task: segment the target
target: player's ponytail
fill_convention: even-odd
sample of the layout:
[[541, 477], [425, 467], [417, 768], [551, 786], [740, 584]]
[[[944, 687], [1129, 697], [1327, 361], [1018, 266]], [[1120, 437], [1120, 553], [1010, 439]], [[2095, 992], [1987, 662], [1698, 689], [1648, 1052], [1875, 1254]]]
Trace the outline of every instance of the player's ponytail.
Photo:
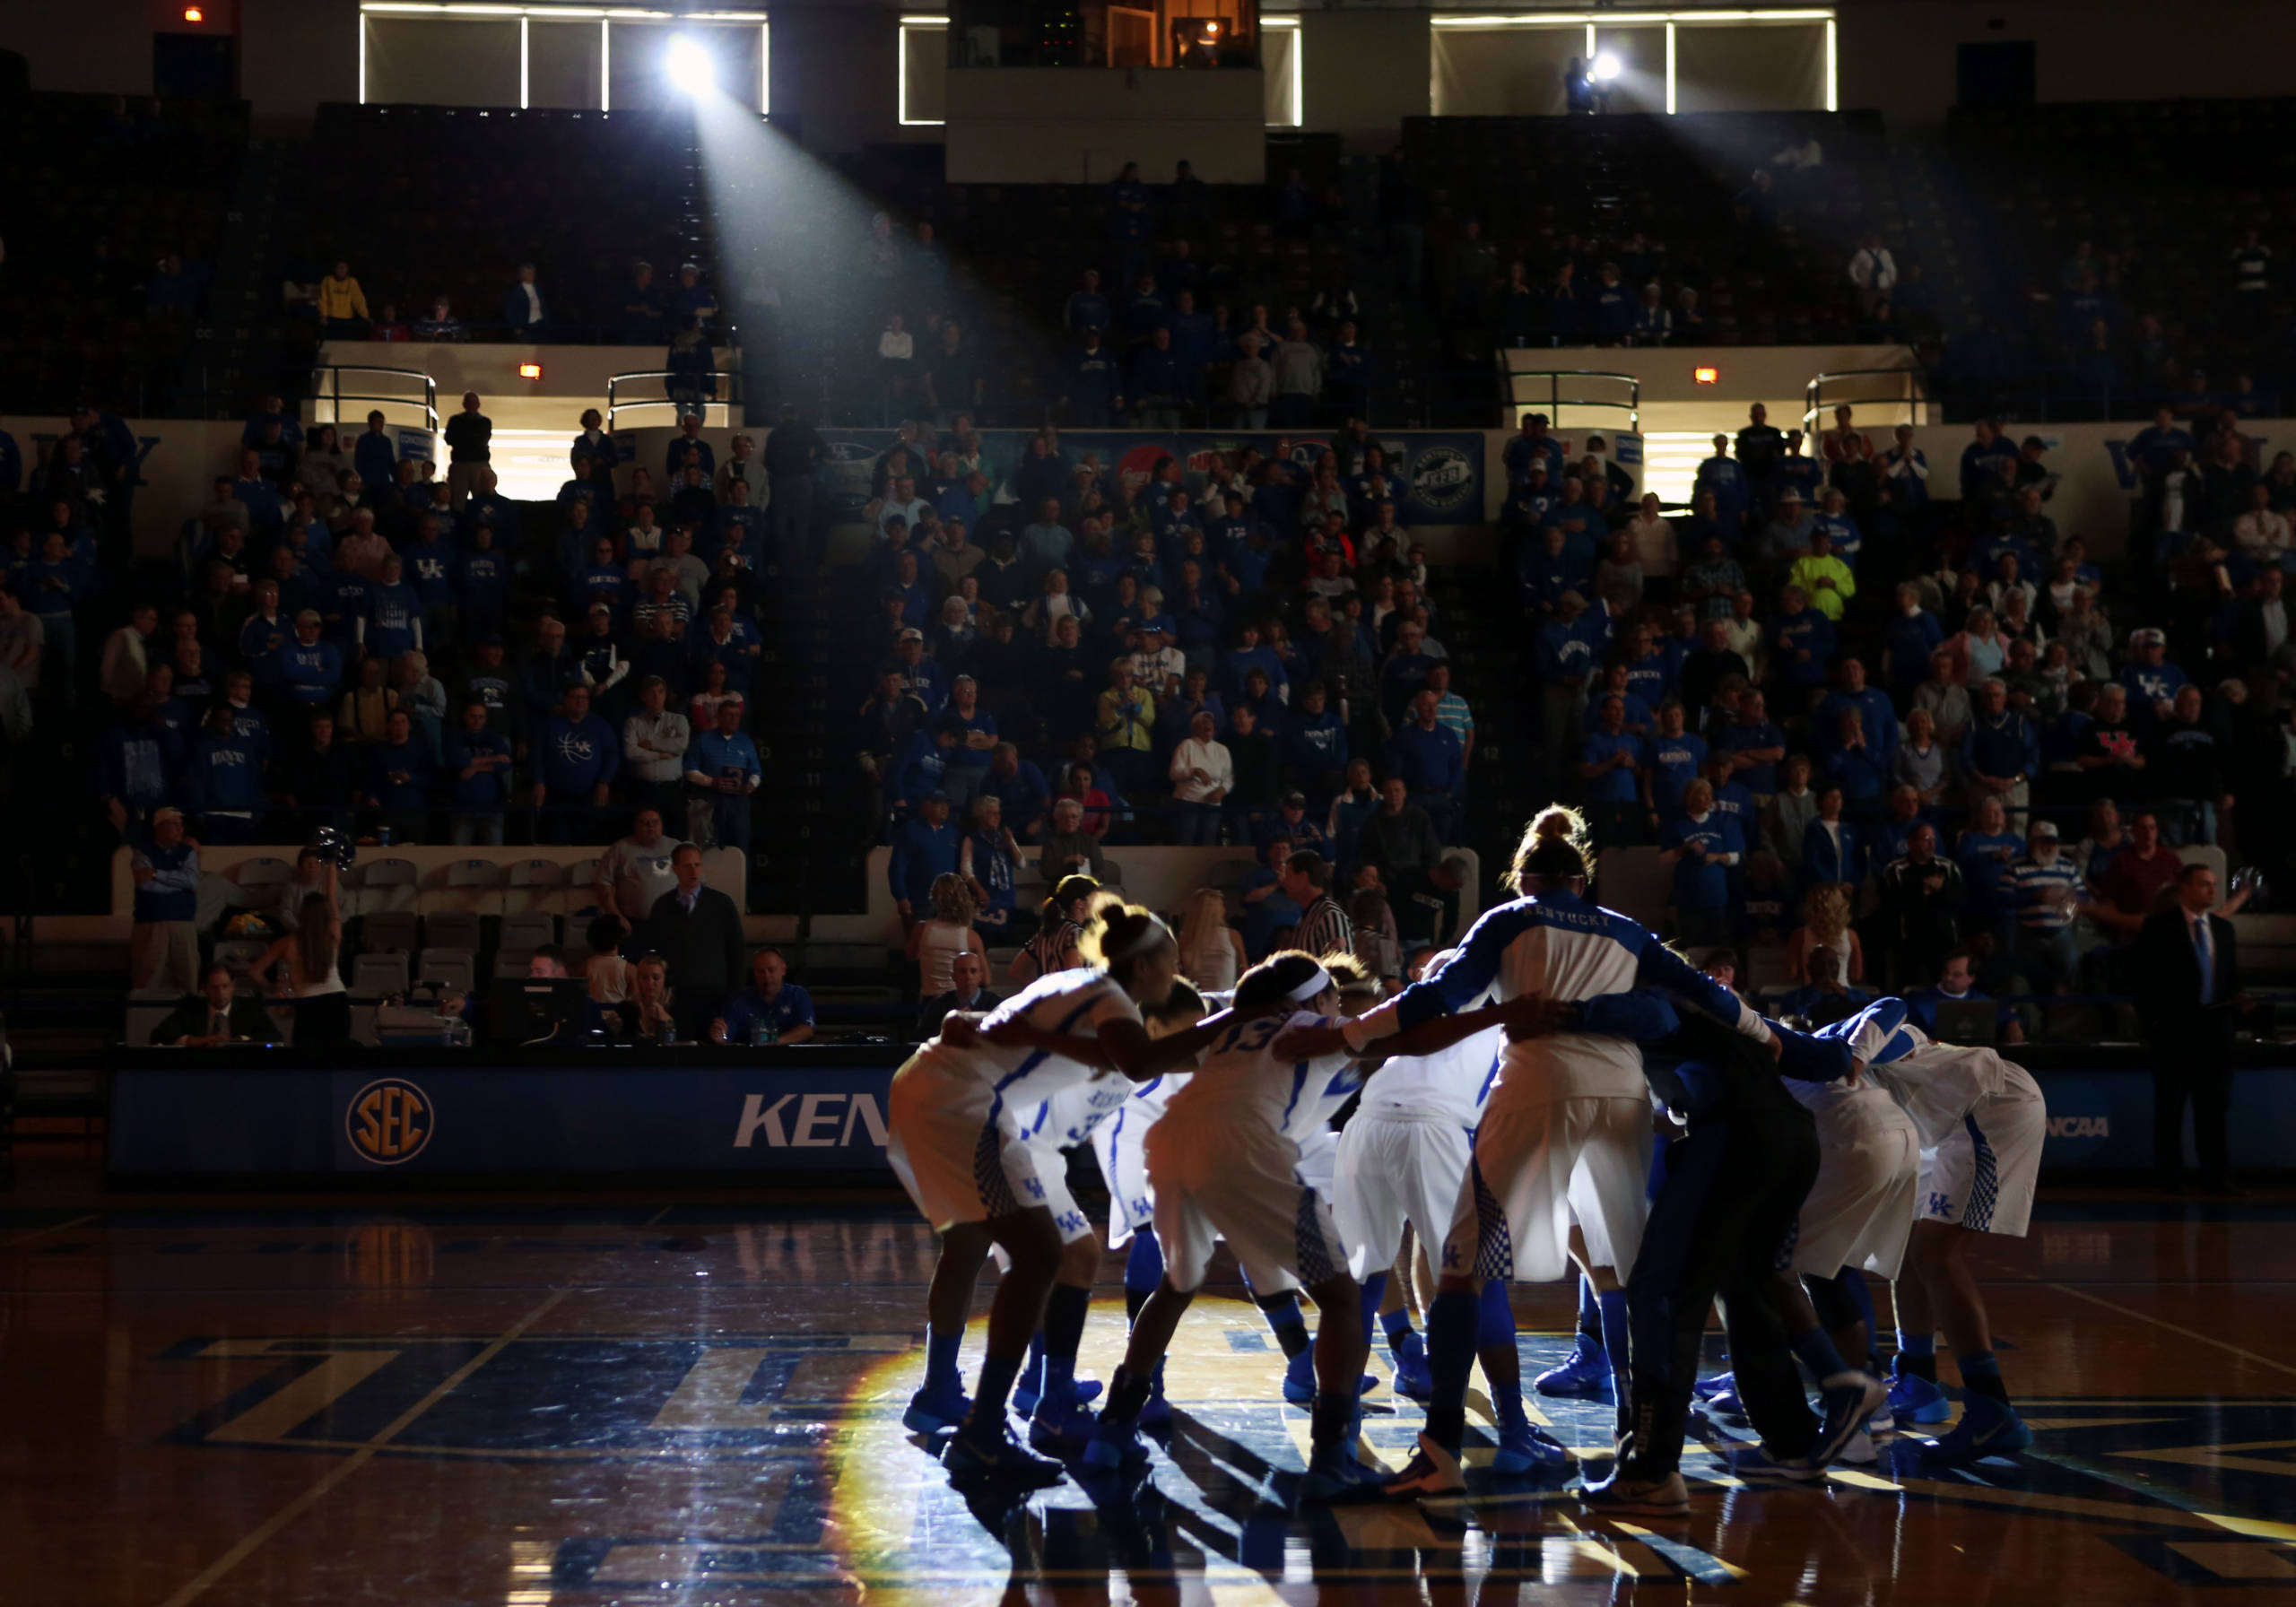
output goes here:
[[1325, 961], [1299, 950], [1282, 950], [1273, 953], [1241, 977], [1233, 998], [1233, 1007], [1239, 1011], [1253, 1010], [1291, 1002], [1304, 1007], [1329, 988], [1338, 986]]
[[1331, 979], [1332, 986], [1344, 995], [1364, 995], [1376, 999], [1379, 991], [1378, 980], [1354, 953], [1344, 951], [1322, 955], [1320, 962]]
[[1585, 821], [1575, 810], [1554, 804], [1542, 811], [1526, 827], [1502, 882], [1517, 893], [1524, 893], [1532, 882], [1562, 882], [1590, 877], [1588, 833]]
[[1095, 911], [1079, 940], [1078, 948], [1087, 965], [1107, 974], [1122, 986], [1129, 982], [1134, 966], [1165, 945], [1176, 945], [1171, 933], [1157, 914], [1140, 907], [1114, 900]]

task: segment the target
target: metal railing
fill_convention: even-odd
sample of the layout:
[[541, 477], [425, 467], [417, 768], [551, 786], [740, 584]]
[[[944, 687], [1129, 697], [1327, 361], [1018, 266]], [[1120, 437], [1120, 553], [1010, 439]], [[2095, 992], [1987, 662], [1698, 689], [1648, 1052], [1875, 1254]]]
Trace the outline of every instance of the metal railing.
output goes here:
[[[344, 403], [370, 404], [384, 409], [387, 421], [389, 408], [421, 408], [423, 427], [434, 434], [440, 429], [435, 379], [425, 370], [362, 365], [320, 365], [313, 369], [314, 422], [344, 423], [342, 407]], [[405, 394], [370, 394], [343, 390], [344, 375], [384, 376], [420, 383], [420, 398]], [[326, 409], [325, 416], [318, 416], [318, 409]]]
[[[1874, 405], [1901, 410], [1906, 416], [1891, 419], [1889, 422], [1921, 425], [1934, 421], [1926, 416], [1929, 404], [1925, 369], [1909, 367], [1840, 370], [1813, 376], [1807, 384], [1801, 428], [1805, 438], [1813, 438], [1826, 428], [1833, 408], [1842, 405]], [[1854, 381], [1875, 382], [1868, 384], [1847, 385]]]
[[[1566, 407], [1593, 408], [1625, 413], [1627, 430], [1639, 433], [1639, 379], [1635, 375], [1599, 370], [1556, 369], [1518, 370], [1507, 367], [1507, 349], [1499, 354], [1509, 414], [1505, 423], [1511, 428], [1525, 410], [1544, 407], [1550, 424], [1560, 430], [1566, 425], [1561, 411]], [[1614, 388], [1612, 395], [1565, 395], [1564, 382], [1602, 382]], [[1622, 387], [1623, 397], [1614, 394]], [[1544, 395], [1539, 394], [1543, 381]]]
[[[609, 431], [618, 427], [618, 414], [643, 408], [665, 408], [677, 410], [698, 404], [704, 408], [724, 406], [730, 413], [741, 402], [740, 370], [709, 370], [698, 377], [682, 376], [665, 369], [620, 373], [608, 377], [606, 425]], [[662, 395], [624, 396], [623, 392], [642, 382], [663, 383], [674, 378], [698, 378], [712, 383], [713, 394], [687, 402], [665, 394]], [[724, 395], [714, 394], [720, 387]]]

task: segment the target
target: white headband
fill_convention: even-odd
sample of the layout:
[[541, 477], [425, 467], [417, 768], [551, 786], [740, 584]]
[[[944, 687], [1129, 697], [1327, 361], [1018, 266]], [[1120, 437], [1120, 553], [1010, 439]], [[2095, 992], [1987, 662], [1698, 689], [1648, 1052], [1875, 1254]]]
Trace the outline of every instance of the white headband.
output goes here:
[[1150, 916], [1142, 933], [1118, 952], [1104, 957], [1110, 965], [1146, 953], [1170, 936], [1170, 933], [1160, 918]]
[[1317, 997], [1334, 986], [1330, 974], [1318, 963], [1310, 977], [1284, 996], [1290, 1002], [1305, 1003]]

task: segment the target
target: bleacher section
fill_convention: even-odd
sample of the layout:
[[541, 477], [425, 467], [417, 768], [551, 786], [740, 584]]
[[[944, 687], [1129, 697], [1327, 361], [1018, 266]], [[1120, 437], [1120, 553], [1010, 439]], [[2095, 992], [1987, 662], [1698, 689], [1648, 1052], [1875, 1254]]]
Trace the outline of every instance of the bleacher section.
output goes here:
[[300, 283], [318, 280], [337, 257], [348, 258], [376, 317], [389, 300], [408, 325], [425, 316], [432, 297], [445, 295], [474, 339], [500, 338], [503, 300], [521, 262], [534, 261], [555, 342], [620, 341], [633, 261], [652, 263], [656, 294], [665, 294], [684, 260], [713, 267], [691, 117], [681, 111], [608, 113], [451, 108], [327, 105], [283, 186], [280, 275]]
[[5, 272], [0, 274], [0, 413], [59, 413], [83, 399], [128, 417], [203, 416], [205, 388], [196, 362], [186, 365], [212, 274], [233, 228], [227, 207], [248, 141], [248, 107], [242, 102], [130, 100], [104, 95], [44, 92], [0, 101], [0, 125], [13, 160], [0, 204], [0, 235], [6, 246]]

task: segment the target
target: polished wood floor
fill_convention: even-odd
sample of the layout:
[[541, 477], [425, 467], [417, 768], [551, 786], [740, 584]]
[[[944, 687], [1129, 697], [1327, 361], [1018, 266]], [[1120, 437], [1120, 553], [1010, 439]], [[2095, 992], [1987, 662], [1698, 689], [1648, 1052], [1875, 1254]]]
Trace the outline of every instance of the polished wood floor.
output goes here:
[[[1249, 1307], [1230, 1299], [1198, 1303], [1170, 1372], [1183, 1420], [1149, 1481], [1100, 1501], [1064, 1485], [1011, 1512], [969, 1509], [896, 1420], [915, 1380], [931, 1237], [896, 1203], [872, 1199], [107, 1199], [84, 1175], [37, 1171], [0, 1223], [0, 1602], [129, 1607], [784, 1602], [1215, 1601], [1923, 1603], [2296, 1602], [2296, 1202], [2210, 1207], [2118, 1197], [2048, 1198], [2028, 1241], [1989, 1241], [1982, 1266], [2009, 1383], [2039, 1436], [2033, 1453], [1956, 1474], [1923, 1471], [1904, 1444], [1821, 1489], [1757, 1489], [1733, 1475], [1727, 1430], [1692, 1453], [1692, 1519], [1643, 1528], [1596, 1519], [1555, 1481], [1482, 1480], [1458, 1525], [1407, 1508], [1294, 1509], [1305, 1416], [1279, 1404], [1279, 1360]], [[1563, 1290], [1519, 1289], [1526, 1375], [1562, 1351]], [[1384, 1387], [1370, 1397], [1369, 1445], [1397, 1462], [1420, 1419]], [[1123, 1327], [1114, 1266], [1087, 1342], [1089, 1369], [1111, 1367]], [[1606, 1412], [1576, 1406], [1551, 1412], [1566, 1442], [1607, 1446]]]

